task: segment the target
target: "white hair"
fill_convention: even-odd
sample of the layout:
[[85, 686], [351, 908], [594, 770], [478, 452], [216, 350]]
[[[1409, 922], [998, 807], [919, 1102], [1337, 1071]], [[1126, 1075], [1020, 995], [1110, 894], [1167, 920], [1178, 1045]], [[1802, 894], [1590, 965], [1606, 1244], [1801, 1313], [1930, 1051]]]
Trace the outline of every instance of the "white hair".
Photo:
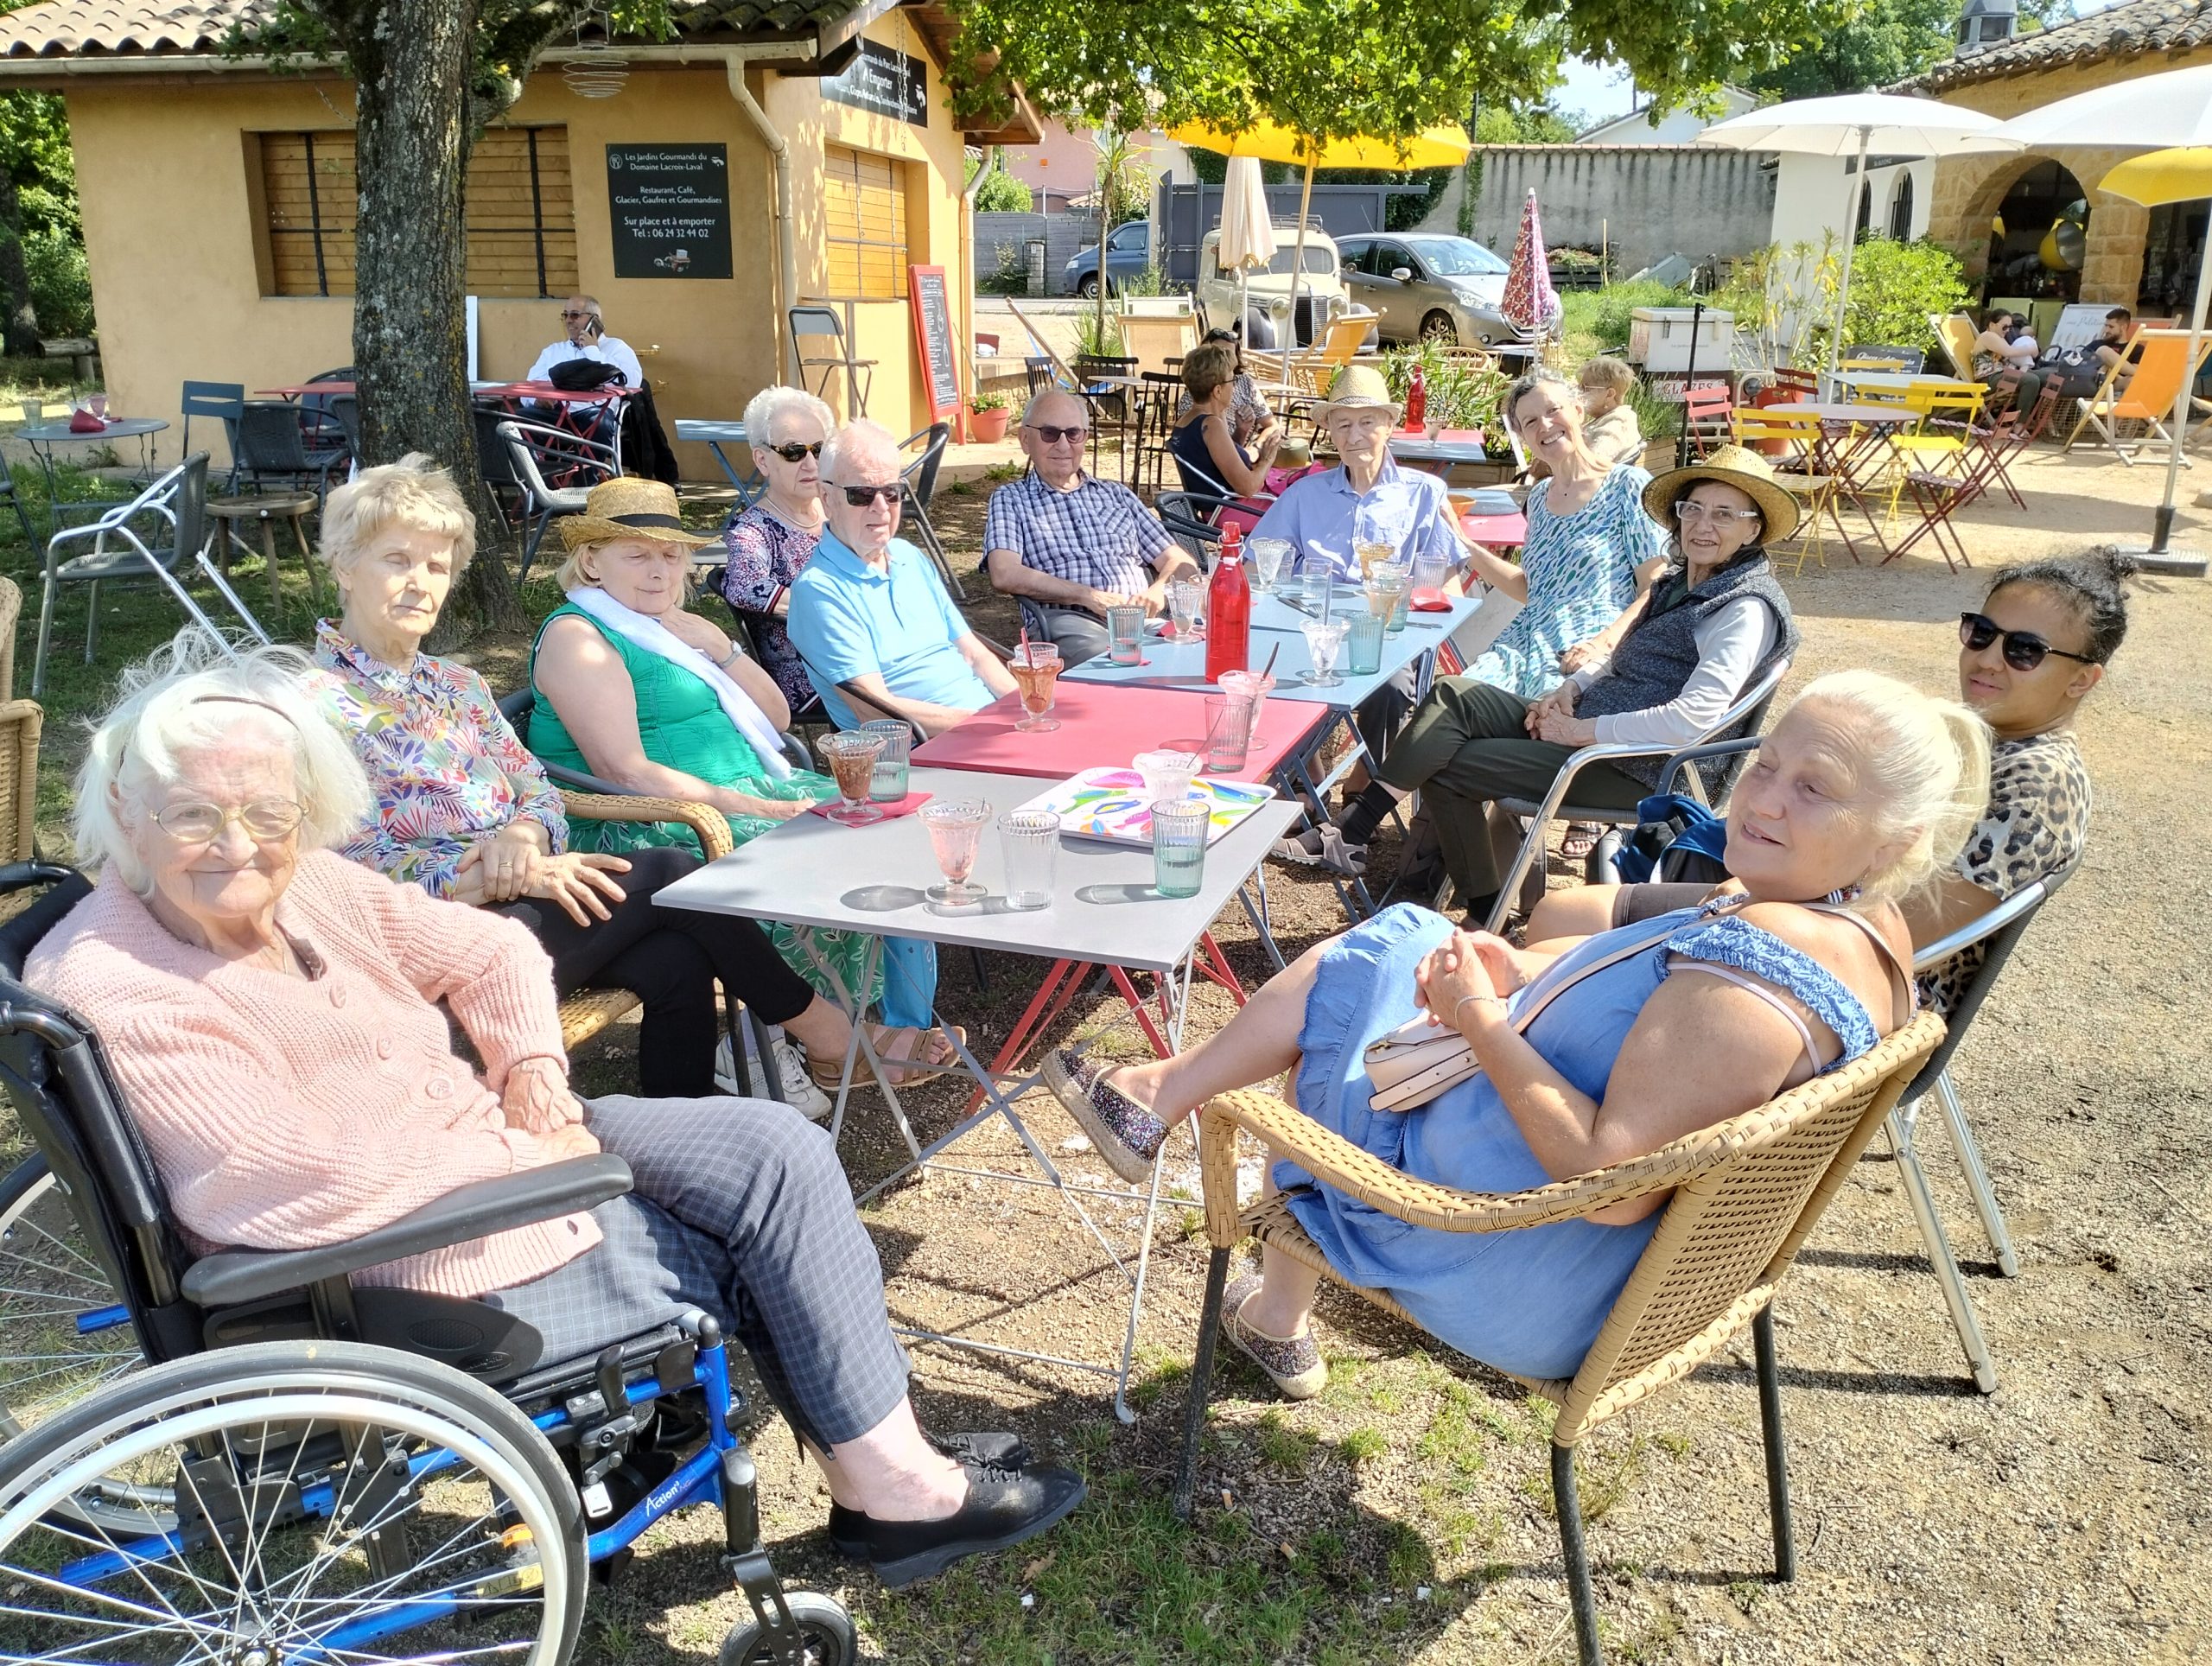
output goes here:
[[1037, 413], [1046, 402], [1057, 397], [1072, 400], [1084, 414], [1087, 423], [1089, 416], [1089, 404], [1079, 394], [1056, 385], [1047, 385], [1033, 394], [1025, 404], [1018, 425], [1026, 428], [1033, 425]]
[[766, 387], [753, 396], [743, 410], [742, 421], [750, 441], [763, 449], [772, 442], [776, 422], [784, 416], [797, 413], [811, 416], [818, 424], [825, 441], [838, 430], [834, 411], [824, 401], [811, 392], [786, 385], [776, 385]]
[[1859, 880], [1861, 894], [1876, 900], [1901, 900], [1947, 871], [1985, 811], [1988, 797], [1991, 740], [1987, 723], [1960, 702], [1932, 696], [1895, 679], [1861, 669], [1832, 673], [1808, 684], [1792, 707], [1811, 703], [1841, 709], [1858, 720], [1853, 726], [1860, 741], [1859, 766], [1880, 807], [1868, 843], [1877, 845], [1903, 837], [1907, 849], [1892, 864]]
[[828, 441], [818, 462], [823, 480], [838, 484], [856, 484], [849, 476], [849, 470], [860, 467], [887, 468], [895, 477], [903, 467], [898, 442], [887, 429], [868, 418], [857, 418], [835, 432]]
[[286, 751], [292, 763], [295, 797], [303, 812], [298, 836], [302, 849], [327, 849], [360, 828], [374, 806], [370, 785], [351, 744], [309, 693], [312, 662], [298, 649], [280, 645], [251, 647], [232, 658], [199, 629], [189, 627], [121, 677], [120, 697], [95, 727], [76, 781], [73, 824], [78, 861], [83, 865], [111, 864], [131, 887], [143, 894], [150, 881], [131, 838], [150, 787], [172, 785], [180, 778], [179, 751], [251, 740]]

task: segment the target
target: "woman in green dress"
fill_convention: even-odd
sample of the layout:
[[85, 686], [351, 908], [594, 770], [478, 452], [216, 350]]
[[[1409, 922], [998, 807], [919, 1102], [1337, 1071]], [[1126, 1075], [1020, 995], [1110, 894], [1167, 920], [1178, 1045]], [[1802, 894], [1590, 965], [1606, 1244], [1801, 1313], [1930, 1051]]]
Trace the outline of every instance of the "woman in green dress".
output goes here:
[[[544, 761], [593, 773], [638, 793], [704, 803], [721, 811], [739, 846], [838, 793], [830, 778], [790, 766], [778, 739], [791, 714], [776, 681], [709, 621], [684, 609], [694, 549], [715, 542], [683, 531], [672, 488], [652, 480], [618, 477], [592, 490], [584, 512], [560, 523], [569, 556], [556, 575], [569, 599], [544, 620], [532, 652], [531, 678], [537, 697], [526, 740]], [[893, 1078], [903, 1086], [953, 1062], [950, 1044], [930, 1029], [936, 979], [933, 944], [887, 939], [874, 998], [888, 1027], [870, 1035], [886, 1061], [912, 1061]], [[848, 992], [858, 992], [869, 944], [859, 934], [769, 923], [770, 936], [788, 964], [834, 999], [837, 992], [822, 969], [826, 964]], [[696, 836], [682, 823], [578, 823], [572, 835], [580, 847], [615, 853], [652, 844], [696, 844]], [[812, 1060], [817, 1078], [834, 1084], [842, 1060]]]

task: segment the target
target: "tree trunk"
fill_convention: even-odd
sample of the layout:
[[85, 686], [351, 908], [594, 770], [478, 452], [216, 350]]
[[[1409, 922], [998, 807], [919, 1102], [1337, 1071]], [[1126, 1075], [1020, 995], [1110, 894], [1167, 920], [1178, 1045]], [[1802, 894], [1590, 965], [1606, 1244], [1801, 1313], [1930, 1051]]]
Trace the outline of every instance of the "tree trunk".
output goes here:
[[9, 356], [37, 358], [41, 352], [40, 330], [32, 301], [29, 275], [22, 244], [21, 212], [16, 184], [4, 169], [0, 169], [0, 302], [4, 302], [4, 315], [0, 315], [0, 334], [4, 334], [4, 350]]
[[[448, 467], [482, 514], [486, 505], [477, 456], [466, 370], [464, 200], [467, 162], [475, 137], [468, 110], [468, 87], [478, 17], [477, 0], [369, 0], [346, 10], [344, 42], [357, 82], [358, 223], [354, 346], [364, 463], [388, 462], [410, 451], [425, 451]], [[524, 623], [516, 588], [505, 561], [489, 551], [468, 568], [437, 633], [448, 645], [482, 629], [516, 630]]]

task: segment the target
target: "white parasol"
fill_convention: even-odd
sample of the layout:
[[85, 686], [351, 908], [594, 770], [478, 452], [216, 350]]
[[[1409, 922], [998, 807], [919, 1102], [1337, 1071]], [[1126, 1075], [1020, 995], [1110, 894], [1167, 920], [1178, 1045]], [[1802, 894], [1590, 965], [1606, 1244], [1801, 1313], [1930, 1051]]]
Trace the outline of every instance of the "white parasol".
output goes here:
[[1276, 253], [1277, 245], [1258, 158], [1253, 156], [1230, 156], [1226, 162], [1217, 259], [1222, 270], [1235, 270], [1238, 275], [1239, 332], [1249, 347], [1248, 280], [1250, 270], [1266, 268]]

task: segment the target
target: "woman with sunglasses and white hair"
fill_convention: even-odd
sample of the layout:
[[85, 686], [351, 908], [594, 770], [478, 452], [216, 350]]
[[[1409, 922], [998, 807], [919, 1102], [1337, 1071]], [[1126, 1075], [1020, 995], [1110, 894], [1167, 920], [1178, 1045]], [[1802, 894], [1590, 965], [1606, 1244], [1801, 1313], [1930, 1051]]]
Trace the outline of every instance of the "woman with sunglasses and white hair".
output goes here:
[[762, 666], [775, 681], [794, 711], [810, 704], [815, 696], [785, 626], [791, 583], [812, 556], [824, 529], [819, 459], [824, 444], [836, 428], [833, 411], [820, 397], [798, 388], [774, 385], [756, 394], [745, 409], [743, 420], [753, 458], [766, 484], [761, 497], [728, 518], [721, 533], [728, 556], [713, 582], [749, 633]]

